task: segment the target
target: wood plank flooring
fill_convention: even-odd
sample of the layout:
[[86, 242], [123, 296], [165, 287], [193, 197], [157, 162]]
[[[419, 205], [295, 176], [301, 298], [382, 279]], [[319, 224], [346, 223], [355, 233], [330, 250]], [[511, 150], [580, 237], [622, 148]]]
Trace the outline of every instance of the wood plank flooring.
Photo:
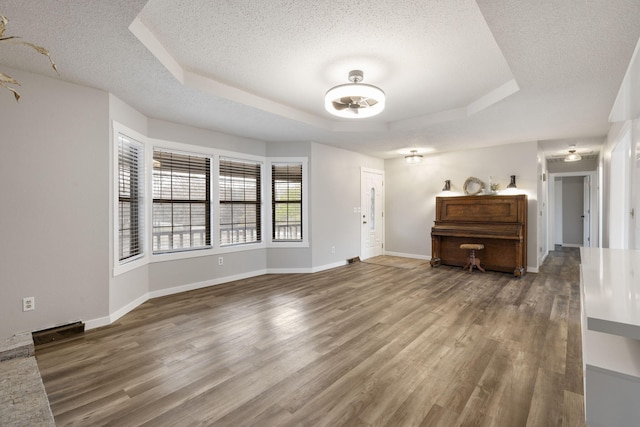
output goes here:
[[506, 273], [468, 273], [453, 267], [430, 268], [426, 261], [399, 259], [396, 267], [391, 257], [374, 262], [361, 262], [315, 274], [268, 275], [148, 301], [110, 326], [86, 332], [84, 336], [36, 348], [36, 356], [57, 425], [87, 426], [289, 426], [584, 426], [582, 377], [578, 259], [578, 249], [560, 249], [551, 253], [538, 274], [528, 274], [519, 280]]

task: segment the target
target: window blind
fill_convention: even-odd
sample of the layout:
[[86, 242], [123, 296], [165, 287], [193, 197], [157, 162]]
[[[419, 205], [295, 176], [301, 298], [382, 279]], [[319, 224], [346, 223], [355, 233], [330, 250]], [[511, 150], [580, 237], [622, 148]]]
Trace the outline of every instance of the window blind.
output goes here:
[[118, 140], [118, 237], [119, 261], [129, 260], [143, 254], [144, 205], [143, 201], [144, 191], [144, 176], [143, 145], [136, 141], [119, 133]]
[[220, 230], [220, 244], [225, 245], [257, 242], [261, 241], [261, 163], [233, 159], [221, 158], [219, 168]]
[[273, 163], [272, 169], [272, 241], [299, 241], [303, 239], [302, 228], [302, 163]]
[[154, 149], [153, 156], [153, 219], [152, 236], [154, 253], [172, 252], [185, 250], [206, 248], [211, 246], [211, 179], [210, 168], [211, 162], [209, 157], [178, 153], [162, 149]]

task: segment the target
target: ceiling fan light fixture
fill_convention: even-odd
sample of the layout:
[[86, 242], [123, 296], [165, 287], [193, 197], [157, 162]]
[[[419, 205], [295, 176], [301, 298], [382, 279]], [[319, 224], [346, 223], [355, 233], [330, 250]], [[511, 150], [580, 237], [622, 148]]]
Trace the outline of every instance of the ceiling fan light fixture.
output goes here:
[[409, 163], [413, 164], [418, 163], [422, 161], [423, 157], [422, 155], [418, 154], [417, 150], [411, 150], [409, 155], [406, 155], [405, 158], [406, 162]]
[[385, 94], [380, 88], [368, 84], [360, 83], [363, 79], [363, 72], [360, 70], [352, 70], [349, 74], [349, 79], [352, 83], [345, 84], [336, 86], [327, 91], [325, 95], [325, 109], [330, 113], [336, 116], [346, 118], [365, 118], [375, 116], [384, 110], [385, 106]]

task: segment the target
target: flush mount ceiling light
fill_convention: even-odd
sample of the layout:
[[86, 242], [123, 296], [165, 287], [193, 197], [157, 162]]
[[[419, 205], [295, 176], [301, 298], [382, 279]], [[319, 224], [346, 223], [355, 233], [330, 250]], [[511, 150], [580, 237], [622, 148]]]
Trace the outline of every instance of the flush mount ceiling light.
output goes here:
[[384, 110], [385, 104], [385, 95], [383, 91], [377, 87], [369, 84], [360, 83], [363, 79], [363, 72], [360, 70], [353, 70], [349, 72], [349, 79], [351, 83], [333, 87], [325, 94], [325, 107], [328, 112], [339, 117], [350, 118], [363, 118], [375, 116]]
[[573, 145], [569, 147], [571, 148], [568, 153], [564, 158], [565, 163], [566, 162], [570, 162], [579, 161], [582, 159], [581, 155], [576, 152], [575, 145]]
[[418, 163], [422, 161], [423, 156], [419, 154], [418, 154], [417, 150], [411, 150], [410, 152], [411, 154], [405, 156], [405, 159], [407, 163]]

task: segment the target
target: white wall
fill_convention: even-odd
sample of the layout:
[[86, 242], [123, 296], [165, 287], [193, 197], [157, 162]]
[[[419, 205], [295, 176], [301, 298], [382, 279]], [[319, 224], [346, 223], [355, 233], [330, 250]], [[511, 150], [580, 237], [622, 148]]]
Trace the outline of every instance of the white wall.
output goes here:
[[[310, 238], [310, 246], [306, 248], [270, 248], [267, 252], [267, 263], [269, 270], [274, 272], [285, 271], [293, 272], [297, 270], [304, 271], [308, 271], [313, 268], [312, 257], [312, 249], [313, 235]], [[267, 155], [270, 157], [307, 157], [311, 159], [312, 155], [312, 142], [297, 142], [293, 143], [287, 142], [272, 142], [267, 145]], [[308, 219], [312, 225], [314, 215], [321, 215], [321, 211], [315, 214], [311, 203], [309, 206], [310, 212]], [[313, 194], [316, 186], [314, 182], [314, 186], [309, 186], [309, 198]], [[312, 170], [314, 169], [313, 160], [308, 167]], [[308, 227], [309, 232], [313, 229]]]
[[[153, 293], [170, 293], [181, 287], [190, 287], [223, 282], [225, 278], [245, 277], [266, 273], [266, 249], [261, 249], [240, 251], [201, 257], [158, 262], [150, 262], [149, 267], [149, 290]], [[149, 137], [157, 139], [230, 151], [245, 154], [266, 156], [266, 146], [265, 142], [192, 127], [153, 119], [149, 119]], [[221, 267], [217, 261], [219, 256], [223, 256], [224, 263]]]
[[[636, 237], [640, 232], [636, 214], [632, 217], [629, 212], [633, 208], [635, 213], [640, 207], [640, 185], [638, 185], [640, 174], [636, 159], [640, 153], [638, 147], [640, 143], [640, 117], [617, 123], [613, 123], [608, 134], [607, 141], [603, 149], [602, 158], [602, 169], [603, 173], [601, 194], [603, 202], [602, 213], [603, 217], [602, 242], [602, 247], [633, 248], [640, 249], [640, 240]], [[621, 150], [619, 145], [625, 138], [629, 138], [627, 149]], [[627, 230], [624, 230], [625, 221]], [[619, 189], [625, 189], [622, 193]], [[624, 166], [614, 166], [621, 164]], [[639, 92], [636, 96], [640, 96]]]
[[610, 115], [610, 121], [613, 123], [621, 123], [628, 120], [636, 119], [640, 117], [640, 82], [640, 39], [636, 46], [629, 65], [619, 91]]
[[[360, 190], [361, 168], [384, 170], [384, 161], [352, 152], [312, 142], [312, 158], [310, 170], [311, 182], [311, 204], [312, 218], [311, 222], [312, 262], [314, 267], [328, 266], [344, 263], [349, 258], [360, 256], [360, 214], [353, 210], [361, 205]], [[335, 253], [331, 252], [331, 247], [335, 247]]]
[[[222, 283], [236, 279], [250, 277], [267, 273], [265, 249], [257, 249], [226, 253], [218, 255], [197, 257], [161, 262], [153, 262], [149, 264], [149, 290], [152, 296], [172, 294], [181, 291]], [[217, 262], [218, 256], [223, 256], [224, 263], [221, 267]]]
[[[109, 275], [109, 315], [120, 311], [123, 315], [133, 303], [147, 297], [149, 287], [148, 266], [144, 265], [136, 269], [117, 276]], [[113, 128], [111, 124], [114, 120], [120, 123], [142, 135], [148, 135], [148, 121], [146, 117], [113, 95], [109, 94], [109, 141], [113, 141]], [[110, 271], [112, 271], [114, 263], [113, 239], [109, 238], [109, 261]], [[109, 209], [109, 236], [113, 236], [115, 224], [113, 209]], [[109, 160], [109, 171], [114, 170], [113, 163], [114, 156], [110, 153]], [[113, 179], [109, 179], [110, 188], [109, 195], [113, 194]], [[107, 318], [102, 321], [98, 320], [97, 324], [107, 323], [111, 320]]]
[[[632, 194], [630, 200], [631, 206], [635, 213], [632, 219], [632, 230], [633, 234], [632, 239], [635, 249], [640, 249], [640, 119], [636, 119], [633, 123], [632, 136], [633, 134], [633, 150], [631, 178], [631, 188]], [[640, 93], [637, 97], [640, 101]], [[640, 81], [640, 76], [638, 78]]]
[[148, 124], [149, 132], [147, 136], [156, 139], [189, 144], [252, 155], [262, 156], [266, 156], [266, 143], [262, 141], [217, 132], [154, 119], [149, 119]]
[[[109, 310], [109, 203], [109, 96], [104, 92], [6, 68], [4, 70], [21, 82], [22, 99], [17, 104], [9, 92], [0, 91], [0, 193], [2, 197], [0, 260], [0, 338], [22, 331], [31, 331], [79, 320], [107, 315]], [[35, 311], [22, 312], [22, 297], [35, 296]]]
[[[640, 39], [637, 44], [610, 115], [611, 126], [607, 136], [607, 140], [603, 149], [601, 166], [603, 171], [602, 184], [603, 215], [602, 222], [602, 247], [610, 247], [612, 242], [611, 235], [611, 227], [617, 226], [621, 220], [614, 220], [611, 215], [619, 213], [614, 209], [620, 209], [612, 203], [611, 195], [608, 190], [613, 185], [618, 185], [618, 181], [623, 181], [627, 189], [625, 196], [629, 204], [625, 210], [633, 208], [635, 213], [634, 217], [629, 217], [629, 228], [626, 238], [630, 248], [640, 249], [640, 225], [637, 218], [640, 212], [636, 212], [640, 207], [640, 167], [637, 162], [640, 155]], [[617, 171], [612, 171], [612, 153], [628, 131], [630, 135], [630, 146], [628, 152], [624, 156], [626, 161], [629, 166], [624, 177], [615, 176]], [[624, 213], [629, 216], [629, 211]]]
[[[528, 216], [528, 237], [527, 258], [528, 268], [534, 271], [538, 269], [537, 242], [537, 142], [528, 142], [524, 143], [453, 152], [426, 155], [421, 163], [411, 165], [406, 163], [403, 158], [385, 160], [387, 206], [385, 223], [387, 235], [385, 251], [420, 257], [431, 257], [431, 241], [430, 234], [435, 218], [435, 196], [442, 195], [463, 195], [463, 184], [468, 177], [474, 176], [488, 183], [490, 175], [503, 191], [509, 183], [509, 175], [515, 175], [519, 192], [527, 194], [529, 203]], [[451, 180], [452, 192], [443, 194], [441, 191], [446, 179]]]
[[538, 144], [537, 169], [537, 224], [538, 233], [537, 238], [537, 248], [538, 246], [537, 257], [538, 261], [537, 265], [541, 265], [548, 254], [549, 248], [549, 243], [548, 238], [549, 234], [548, 203], [549, 205], [548, 185], [547, 160], [541, 152]]

